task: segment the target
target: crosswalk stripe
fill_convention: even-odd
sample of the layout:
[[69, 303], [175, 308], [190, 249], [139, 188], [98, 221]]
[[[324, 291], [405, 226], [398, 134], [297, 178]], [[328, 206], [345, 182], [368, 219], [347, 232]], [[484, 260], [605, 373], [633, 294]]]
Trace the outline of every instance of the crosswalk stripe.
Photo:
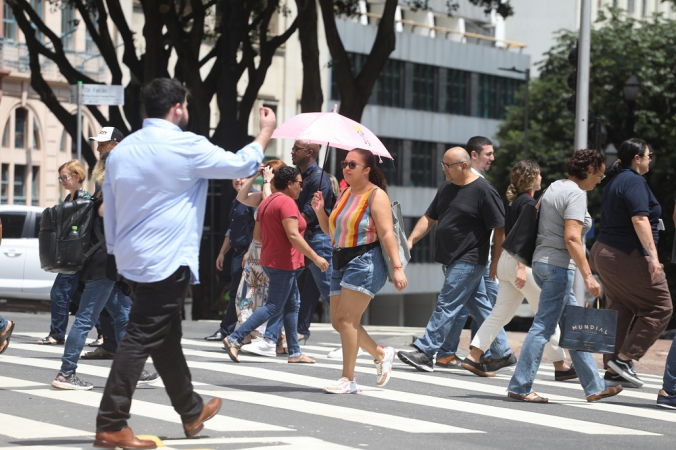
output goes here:
[[0, 435], [4, 435], [16, 439], [30, 439], [35, 438], [37, 433], [42, 438], [56, 438], [92, 436], [93, 433], [44, 422], [45, 421], [38, 421], [16, 416], [0, 413], [0, 422], [2, 425], [0, 428]]
[[215, 390], [195, 389], [199, 394], [217, 396], [232, 401], [262, 405], [269, 407], [284, 409], [300, 413], [304, 413], [368, 425], [411, 433], [483, 433], [483, 431], [473, 430], [432, 422], [351, 408], [268, 394], [264, 394], [248, 391], [226, 390]]
[[[590, 404], [580, 399], [541, 393], [541, 395], [549, 397], [551, 400], [563, 403], [569, 406], [595, 409], [607, 412], [624, 414], [639, 417], [648, 417], [658, 420], [676, 422], [676, 416], [656, 409], [652, 411], [619, 405], [598, 403]], [[505, 396], [504, 387], [441, 377], [411, 373], [407, 371], [396, 371], [395, 377], [406, 380], [431, 384], [441, 386], [480, 392], [486, 394], [494, 394], [498, 396]], [[184, 348], [184, 353], [189, 356], [198, 356], [214, 358], [216, 356], [224, 360], [228, 360], [227, 355]], [[200, 367], [218, 371], [232, 371], [223, 367], [233, 367], [229, 363], [225, 365], [208, 363], [212, 366], [202, 366], [206, 363], [197, 363], [189, 361], [191, 367]], [[265, 369], [257, 369], [269, 372], [259, 378], [281, 380], [279, 376], [284, 376], [282, 372], [276, 372]], [[340, 365], [319, 363], [308, 367], [317, 367], [333, 369], [339, 369]], [[374, 369], [357, 367], [355, 372], [373, 374]], [[423, 404], [436, 406], [436, 398], [428, 397]], [[285, 361], [279, 361], [274, 358], [266, 358], [265, 361], [273, 364], [286, 363]], [[512, 418], [516, 415], [514, 410], [506, 409], [508, 413], [506, 419], [521, 420]], [[319, 384], [313, 384], [320, 389], [327, 381], [314, 378]], [[103, 369], [107, 372], [108, 368], [90, 367], [96, 369]], [[613, 434], [627, 434], [614, 430]], [[82, 373], [86, 373], [83, 369], [78, 369]], [[552, 416], [545, 415], [551, 421]], [[301, 384], [307, 385], [307, 380]], [[255, 368], [247, 368], [252, 371]], [[559, 387], [567, 383], [562, 383]]]
[[[301, 436], [275, 436], [272, 437], [234, 438], [203, 438], [196, 442], [184, 439], [180, 440], [163, 440], [164, 444], [168, 446], [178, 446], [193, 445], [197, 443], [200, 445], [214, 445], [221, 444], [226, 445], [231, 448], [238, 444], [247, 444], [246, 449], [255, 449], [260, 450], [264, 447], [252, 447], [251, 444], [271, 444], [275, 446], [266, 447], [277, 449], [290, 446], [295, 450], [315, 450], [319, 449], [326, 450], [347, 450], [353, 448], [329, 442], [317, 438]], [[278, 446], [281, 444], [288, 444], [283, 447]]]
[[[657, 434], [638, 430], [567, 418], [551, 414], [546, 414], [478, 404], [424, 395], [401, 392], [395, 390], [363, 389], [361, 394], [376, 398], [437, 408], [479, 414], [501, 419], [540, 425], [547, 427], [586, 434], [631, 435], [659, 435]], [[229, 373], [244, 377], [250, 377], [268, 380], [274, 379], [281, 382], [320, 389], [327, 381], [315, 377], [240, 365], [189, 361], [190, 367]]]

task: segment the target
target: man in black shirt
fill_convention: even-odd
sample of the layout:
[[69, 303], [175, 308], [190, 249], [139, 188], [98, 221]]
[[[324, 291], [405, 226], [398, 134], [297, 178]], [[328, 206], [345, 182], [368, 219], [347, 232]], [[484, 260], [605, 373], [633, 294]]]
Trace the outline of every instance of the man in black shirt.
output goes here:
[[[462, 147], [455, 147], [445, 153], [442, 164], [447, 181], [442, 184], [424, 216], [418, 222], [409, 237], [410, 248], [436, 224], [435, 247], [435, 261], [443, 265], [445, 280], [437, 301], [437, 306], [428, 323], [425, 334], [414, 343], [415, 351], [409, 352], [399, 351], [398, 358], [422, 371], [433, 372], [433, 357], [444, 342], [457, 316], [465, 306], [480, 326], [493, 309], [485, 295], [477, 295], [489, 257], [491, 232], [495, 229], [496, 251], [490, 273], [495, 273], [498, 259], [502, 250], [500, 245], [504, 239], [504, 208], [500, 197], [494, 187], [482, 177], [472, 172], [468, 153]], [[510, 351], [496, 345], [495, 340], [492, 347], [493, 357], [504, 358]]]
[[[301, 214], [308, 224], [304, 236], [306, 241], [315, 252], [329, 263], [329, 269], [323, 272], [311, 261], [306, 265], [322, 297], [328, 302], [332, 272], [332, 261], [333, 251], [330, 237], [322, 231], [311, 204], [315, 192], [321, 190], [323, 198], [327, 199], [325, 203], [325, 212], [329, 216], [335, 202], [331, 181], [327, 174], [323, 174], [317, 162], [320, 146], [303, 141], [295, 141], [291, 154], [293, 163], [301, 173], [303, 184], [303, 188], [296, 202]], [[299, 335], [299, 340], [306, 340], [310, 334], [309, 329], [312, 316], [318, 301], [318, 297], [302, 295], [299, 313], [297, 331]]]

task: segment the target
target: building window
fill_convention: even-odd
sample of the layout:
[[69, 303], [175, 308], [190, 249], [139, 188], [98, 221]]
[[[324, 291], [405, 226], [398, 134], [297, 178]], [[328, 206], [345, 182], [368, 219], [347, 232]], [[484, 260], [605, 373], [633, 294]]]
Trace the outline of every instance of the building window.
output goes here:
[[3, 131], [2, 140], [2, 147], [8, 148], [9, 146], [9, 136], [10, 124], [10, 120], [8, 119], [6, 123]]
[[8, 204], [9, 186], [9, 164], [2, 164], [0, 172], [0, 204]]
[[404, 75], [403, 77], [404, 64], [398, 60], [389, 59], [379, 76], [374, 89], [375, 93], [375, 102], [372, 101], [368, 103], [374, 103], [381, 106], [404, 107], [403, 86]]
[[434, 160], [434, 156], [436, 145], [435, 143], [426, 141], [412, 141], [412, 148], [410, 166], [410, 186], [423, 187], [436, 187], [436, 174], [442, 169], [439, 167], [435, 167]]
[[61, 20], [61, 39], [65, 50], [73, 50], [73, 44], [74, 42], [73, 35], [75, 31], [74, 18], [74, 9], [73, 5], [69, 2], [64, 2], [61, 7], [61, 11], [62, 15]]
[[[31, 6], [41, 20], [43, 17], [43, 0], [31, 0]], [[31, 26], [35, 29], [37, 34], [36, 34], [38, 41], [42, 41], [43, 36], [41, 31], [38, 31], [38, 27], [33, 23], [31, 23]]]
[[32, 206], [39, 206], [39, 166], [32, 166], [32, 174], [31, 187], [32, 185], [31, 202]]
[[26, 204], [26, 165], [14, 165], [14, 189], [13, 204]]
[[[93, 40], [93, 39], [88, 29], [85, 34], [85, 51], [89, 53], [93, 53], [93, 52], [97, 51], [97, 47]], [[98, 31], [98, 11], [95, 7], [91, 7], [88, 12], [91, 19], [95, 27]]]
[[643, 0], [642, 3], [642, 16], [645, 17], [648, 15], [648, 0]]
[[13, 11], [7, 2], [4, 2], [3, 9], [3, 22], [4, 28], [3, 37], [9, 41], [16, 41], [16, 20]]
[[[427, 234], [414, 245], [411, 250], [411, 263], [430, 263], [434, 262], [434, 237], [436, 224], [434, 225]], [[404, 217], [404, 225], [406, 233], [410, 234], [419, 219], [418, 217]]]
[[40, 150], [41, 148], [40, 132], [40, 128], [39, 124], [35, 118], [33, 120], [33, 129], [32, 138], [33, 136], [32, 145], [32, 149], [36, 150]]
[[635, 11], [635, 0], [628, 0], [627, 7], [627, 12], [633, 14]]
[[26, 147], [27, 125], [27, 110], [23, 108], [17, 108], [15, 111], [15, 129], [14, 144], [14, 148], [21, 149]]
[[470, 89], [469, 85], [470, 81], [469, 72], [458, 70], [448, 69], [446, 83], [446, 103], [444, 112], [452, 114], [463, 115], [470, 115], [470, 101], [469, 97]]
[[436, 99], [438, 98], [436, 87], [437, 74], [438, 69], [433, 66], [420, 64], [415, 64], [413, 68], [413, 109], [427, 111], [437, 111]]
[[401, 139], [389, 138], [381, 138], [382, 142], [394, 159], [383, 158], [383, 163], [378, 165], [385, 177], [388, 185], [396, 186], [400, 186], [403, 184], [402, 177], [402, 171], [401, 169], [404, 163], [402, 150], [403, 142]]
[[[348, 59], [351, 66], [351, 72], [353, 77], [360, 72], [364, 62], [366, 58], [366, 55], [354, 53], [348, 53]], [[331, 95], [332, 99], [339, 100], [340, 96], [337, 79], [337, 75], [333, 69], [331, 80]], [[332, 60], [331, 62], [332, 66], [345, 63], [339, 60]]]
[[64, 152], [66, 151], [67, 141], [67, 134], [65, 128], [64, 129], [62, 133], [59, 146], [59, 150], [60, 152]]
[[479, 74], [478, 108], [476, 116], [485, 118], [500, 119], [504, 119], [506, 114], [506, 107], [516, 103], [515, 94], [522, 82], [513, 79], [484, 74]]

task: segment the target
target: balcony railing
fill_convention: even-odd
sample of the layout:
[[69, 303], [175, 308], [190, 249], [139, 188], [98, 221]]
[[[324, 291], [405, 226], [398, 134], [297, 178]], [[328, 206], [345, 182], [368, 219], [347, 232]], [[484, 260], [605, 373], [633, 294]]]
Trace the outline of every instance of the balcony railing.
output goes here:
[[[78, 70], [93, 79], [100, 82], [106, 82], [109, 73], [106, 65], [100, 53], [72, 51], [68, 50], [65, 53], [67, 58], [76, 70]], [[29, 56], [29, 51], [26, 43], [19, 43], [0, 38], [0, 67], [21, 73], [30, 73]], [[61, 79], [63, 78], [56, 64], [51, 60], [40, 55], [41, 72], [46, 79]]]
[[[395, 19], [395, 22], [410, 26], [412, 29], [421, 28], [431, 31], [433, 30], [438, 33], [442, 33], [446, 35], [456, 35], [465, 41], [469, 38], [491, 43], [497, 47], [502, 47], [508, 49], [513, 48], [521, 50], [526, 47], [526, 44], [509, 40], [499, 39], [489, 36], [476, 33], [466, 32], [439, 26], [426, 24], [404, 19]], [[368, 12], [358, 14], [374, 19], [381, 19], [383, 15]]]

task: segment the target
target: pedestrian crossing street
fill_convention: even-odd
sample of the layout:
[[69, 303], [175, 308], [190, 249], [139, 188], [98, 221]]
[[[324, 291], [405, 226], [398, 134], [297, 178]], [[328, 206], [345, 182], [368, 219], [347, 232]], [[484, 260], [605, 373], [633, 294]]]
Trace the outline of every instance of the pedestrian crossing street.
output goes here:
[[[625, 389], [618, 397], [593, 404], [587, 403], [579, 381], [555, 382], [553, 366], [545, 364], [538, 371], [535, 391], [551, 400], [549, 405], [534, 405], [506, 400], [506, 387], [512, 373], [507, 369], [492, 379], [482, 379], [464, 371], [437, 369], [431, 374], [418, 372], [396, 360], [391, 381], [385, 389], [375, 388], [375, 368], [368, 354], [358, 359], [356, 373], [360, 395], [326, 395], [320, 388], [341, 376], [342, 361], [326, 357], [337, 345], [327, 325], [313, 323], [313, 338], [318, 335], [317, 341], [302, 346], [304, 353], [318, 361], [313, 365], [287, 364], [286, 357], [268, 358], [242, 354], [242, 364], [233, 363], [218, 343], [203, 341], [197, 333], [184, 331], [183, 350], [191, 370], [196, 391], [206, 398], [216, 396], [224, 399], [224, 406], [216, 417], [207, 422], [199, 439], [183, 439], [180, 418], [172, 408], [159, 380], [154, 386], [142, 386], [137, 389], [132, 406], [130, 425], [138, 435], [157, 434], [168, 449], [247, 448], [339, 449], [373, 447], [385, 441], [390, 448], [404, 448], [406, 442], [444, 443], [449, 439], [499, 448], [505, 437], [522, 439], [524, 434], [536, 436], [558, 436], [577, 443], [620, 442], [642, 444], [673, 443], [675, 412], [655, 407], [656, 393], [661, 387], [660, 376], [642, 375], [647, 384], [641, 389]], [[79, 360], [78, 376], [94, 383], [95, 389], [88, 391], [65, 391], [52, 388], [50, 383], [59, 369], [63, 346], [41, 346], [33, 343], [45, 333], [16, 328], [10, 350], [0, 357], [0, 449], [72, 449], [91, 448], [95, 427], [95, 417], [111, 362]], [[376, 341], [401, 334], [401, 330], [388, 327], [367, 327]]]

